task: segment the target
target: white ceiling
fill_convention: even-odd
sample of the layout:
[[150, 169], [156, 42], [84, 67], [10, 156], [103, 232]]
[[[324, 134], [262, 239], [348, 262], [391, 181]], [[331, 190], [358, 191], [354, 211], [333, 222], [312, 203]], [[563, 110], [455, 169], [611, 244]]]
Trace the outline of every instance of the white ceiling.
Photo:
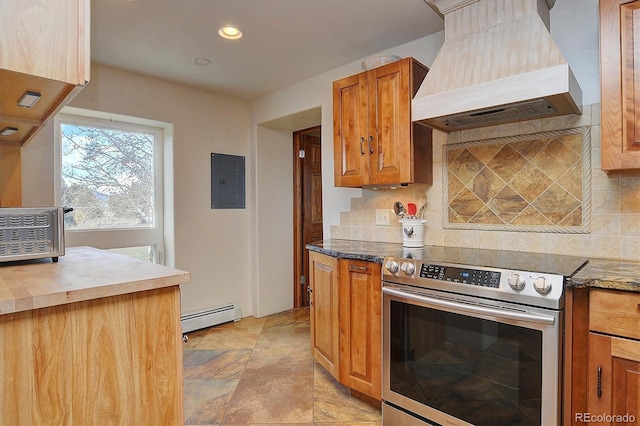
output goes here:
[[[444, 21], [422, 0], [92, 0], [91, 53], [93, 62], [186, 84], [247, 100], [281, 88], [337, 67], [442, 30]], [[224, 40], [217, 35], [217, 28], [228, 23], [237, 26], [245, 33], [241, 40]], [[204, 67], [193, 64], [194, 58], [207, 57], [212, 63]]]

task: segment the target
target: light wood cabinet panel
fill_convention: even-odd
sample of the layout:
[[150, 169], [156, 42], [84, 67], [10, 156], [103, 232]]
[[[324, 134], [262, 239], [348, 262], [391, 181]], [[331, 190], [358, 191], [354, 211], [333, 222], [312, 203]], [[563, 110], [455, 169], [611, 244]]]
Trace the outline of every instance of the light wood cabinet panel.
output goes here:
[[61, 1], [39, 0], [3, 0], [0, 4], [0, 68], [26, 74], [69, 83], [73, 85], [84, 84], [88, 81], [89, 64], [88, 49], [89, 42], [90, 0], [69, 0]]
[[432, 129], [411, 122], [411, 101], [429, 69], [410, 57], [333, 82], [334, 140], [334, 185], [356, 187], [382, 185], [396, 185], [414, 183], [432, 183]]
[[345, 259], [340, 259], [340, 282], [339, 286], [340, 308], [340, 382], [352, 389], [381, 401], [381, 270], [380, 265], [369, 262]]
[[337, 378], [340, 370], [339, 333], [338, 267], [338, 262], [336, 258], [311, 251], [309, 255], [310, 283], [311, 293], [310, 302], [310, 322], [312, 345], [315, 359], [331, 374]]
[[640, 54], [640, 0], [599, 0], [600, 12], [601, 100], [601, 142], [602, 170], [609, 171], [640, 169]]
[[179, 286], [158, 289], [68, 304], [0, 316], [0, 377], [2, 381], [0, 392], [0, 424], [24, 425], [37, 424], [145, 424], [164, 425], [183, 424], [183, 389]]
[[[0, 145], [0, 207], [17, 207], [22, 205], [21, 198], [22, 193], [21, 180], [21, 152], [20, 147], [14, 146], [4, 146]], [[0, 127], [2, 127], [1, 122]]]
[[[18, 133], [0, 138], [0, 145], [20, 146], [31, 140], [46, 123], [88, 83], [90, 74], [90, 0], [51, 1], [47, 0], [1, 0], [0, 5], [0, 129], [13, 126]], [[41, 97], [32, 108], [20, 107], [16, 104], [26, 91], [39, 93]]]

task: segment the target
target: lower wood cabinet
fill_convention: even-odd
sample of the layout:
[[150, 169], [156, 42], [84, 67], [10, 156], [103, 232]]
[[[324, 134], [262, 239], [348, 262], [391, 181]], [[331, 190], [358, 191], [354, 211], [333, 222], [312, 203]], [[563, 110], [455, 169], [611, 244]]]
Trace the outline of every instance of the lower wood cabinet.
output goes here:
[[377, 263], [345, 259], [340, 259], [339, 264], [339, 283], [338, 287], [340, 338], [340, 368], [339, 381], [352, 389], [379, 400], [381, 399], [381, 266]]
[[44, 424], [67, 425], [184, 425], [182, 349], [180, 322], [180, 286], [174, 286], [26, 311], [0, 315], [0, 425], [25, 425]]
[[568, 294], [567, 327], [567, 337], [565, 358], [568, 362], [565, 366], [565, 386], [569, 387], [565, 392], [565, 424], [578, 425], [593, 423], [600, 425], [640, 424], [640, 293], [593, 288], [591, 289], [574, 289]]
[[591, 332], [589, 335], [588, 368], [588, 412], [594, 416], [603, 416], [602, 422], [597, 419], [598, 424], [636, 424], [640, 419], [640, 342], [634, 340], [605, 335]]
[[337, 378], [339, 374], [339, 312], [338, 289], [338, 259], [311, 251], [309, 252], [310, 296], [310, 322], [312, 346], [314, 357], [330, 374]]
[[373, 262], [345, 259], [338, 259], [315, 252], [310, 252], [311, 322], [312, 345], [315, 359], [342, 384], [359, 393], [379, 401], [381, 400], [381, 266]]

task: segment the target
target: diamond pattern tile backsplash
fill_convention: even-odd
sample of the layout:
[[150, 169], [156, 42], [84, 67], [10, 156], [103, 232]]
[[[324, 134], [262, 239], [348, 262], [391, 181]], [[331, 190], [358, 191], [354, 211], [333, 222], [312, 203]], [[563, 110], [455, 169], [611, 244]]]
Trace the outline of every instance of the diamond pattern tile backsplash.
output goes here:
[[444, 163], [447, 167], [443, 181], [443, 215], [444, 229], [470, 229], [581, 233], [589, 231], [590, 211], [590, 127], [581, 127], [568, 130], [562, 130], [474, 141], [444, 146]]

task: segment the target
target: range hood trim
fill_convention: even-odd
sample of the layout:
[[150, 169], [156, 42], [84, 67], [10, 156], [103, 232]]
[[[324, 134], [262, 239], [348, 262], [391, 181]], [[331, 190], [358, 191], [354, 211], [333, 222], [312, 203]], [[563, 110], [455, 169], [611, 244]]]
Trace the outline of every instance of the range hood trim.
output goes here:
[[[464, 129], [445, 126], [440, 120], [444, 117], [457, 114], [468, 113], [487, 109], [488, 104], [496, 108], [515, 106], [521, 103], [539, 99], [547, 99], [556, 111], [545, 116], [576, 114], [582, 114], [582, 92], [568, 64], [561, 64], [555, 66], [503, 78], [434, 94], [414, 98], [412, 102], [412, 121], [427, 125], [448, 132]], [[489, 115], [485, 126], [493, 124]], [[543, 116], [536, 116], [531, 118], [540, 118]], [[482, 126], [468, 126], [467, 128]], [[527, 120], [522, 118], [518, 121]]]

